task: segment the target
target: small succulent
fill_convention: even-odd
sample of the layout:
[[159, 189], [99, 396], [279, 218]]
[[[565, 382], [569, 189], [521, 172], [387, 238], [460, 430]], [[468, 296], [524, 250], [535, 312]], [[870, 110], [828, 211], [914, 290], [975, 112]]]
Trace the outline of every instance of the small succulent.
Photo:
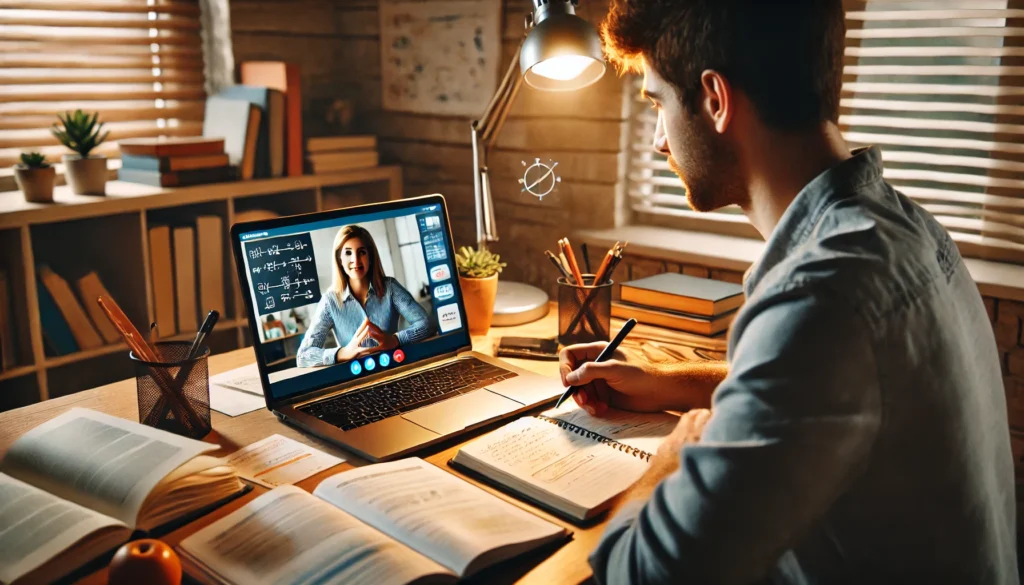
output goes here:
[[25, 168], [32, 169], [39, 169], [46, 168], [50, 166], [46, 161], [44, 155], [38, 152], [33, 152], [29, 153], [22, 153], [20, 156], [21, 163]]
[[78, 154], [83, 158], [87, 158], [92, 150], [107, 139], [109, 132], [101, 133], [104, 124], [98, 121], [98, 112], [91, 115], [79, 110], [73, 112], [67, 112], [63, 115], [57, 114], [60, 124], [55, 123], [51, 129], [52, 134], [65, 146]]
[[459, 274], [464, 277], [471, 278], [487, 278], [499, 273], [508, 265], [500, 261], [500, 256], [492, 253], [486, 249], [479, 250], [464, 246], [457, 253], [455, 258]]

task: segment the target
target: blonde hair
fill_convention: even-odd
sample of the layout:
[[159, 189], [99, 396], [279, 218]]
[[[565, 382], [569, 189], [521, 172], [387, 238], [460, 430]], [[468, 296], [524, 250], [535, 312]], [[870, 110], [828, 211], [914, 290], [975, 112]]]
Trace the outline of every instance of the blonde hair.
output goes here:
[[385, 293], [384, 278], [384, 273], [376, 245], [372, 236], [367, 229], [359, 225], [348, 225], [341, 228], [334, 239], [333, 250], [333, 278], [331, 289], [340, 299], [345, 290], [349, 285], [349, 278], [342, 267], [339, 254], [345, 243], [354, 238], [361, 239], [368, 250], [369, 279], [378, 297], [383, 297]]

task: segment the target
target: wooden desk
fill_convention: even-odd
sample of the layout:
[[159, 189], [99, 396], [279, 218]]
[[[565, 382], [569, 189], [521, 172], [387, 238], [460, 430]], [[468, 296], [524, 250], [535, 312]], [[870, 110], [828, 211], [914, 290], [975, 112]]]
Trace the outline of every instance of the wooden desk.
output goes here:
[[[499, 423], [426, 449], [418, 455], [433, 464], [543, 517], [573, 530], [573, 539], [546, 556], [535, 554], [504, 564], [499, 582], [546, 585], [560, 583], [581, 583], [592, 575], [586, 558], [595, 547], [608, 519], [587, 527], [573, 526], [536, 508], [474, 481], [449, 467], [447, 462], [463, 444], [503, 424]], [[24, 432], [74, 407], [88, 408], [135, 421], [138, 417], [135, 380], [131, 379], [0, 414], [0, 456]], [[222, 456], [276, 433], [295, 439], [346, 459], [343, 463], [299, 483], [301, 488], [311, 491], [325, 478], [350, 468], [367, 464], [366, 460], [282, 423], [266, 409], [232, 418], [214, 411], [212, 415], [213, 430], [204, 440], [222, 446], [214, 455]], [[546, 318], [527, 325], [492, 329], [487, 336], [474, 336], [472, 345], [476, 351], [493, 355], [494, 344], [502, 336], [553, 337], [557, 331], [557, 308], [553, 305]], [[172, 545], [178, 544], [182, 539], [242, 506], [267, 490], [257, 485], [252, 492], [173, 532], [162, 539]], [[629, 338], [650, 337], [667, 346], [675, 339], [691, 338], [713, 352], [724, 352], [724, 340], [708, 340], [640, 325]], [[252, 347], [210, 357], [209, 364], [211, 375], [245, 365], [255, 360]], [[557, 361], [508, 360], [521, 367], [548, 376], [558, 376]], [[105, 585], [107, 581], [106, 569], [80, 580], [82, 584]], [[614, 320], [612, 330], [618, 330], [622, 322]], [[495, 582], [495, 575], [488, 573], [488, 583]]]

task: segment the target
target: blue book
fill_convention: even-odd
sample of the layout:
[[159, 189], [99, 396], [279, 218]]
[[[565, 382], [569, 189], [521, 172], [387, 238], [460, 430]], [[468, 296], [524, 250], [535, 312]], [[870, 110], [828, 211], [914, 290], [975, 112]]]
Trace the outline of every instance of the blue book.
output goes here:
[[42, 329], [44, 339], [55, 354], [60, 355], [67, 355], [79, 351], [79, 347], [66, 320], [41, 279], [37, 277], [37, 291]]
[[122, 164], [121, 168], [125, 169], [145, 171], [155, 171], [165, 173], [170, 172], [220, 167], [227, 166], [229, 162], [228, 155], [223, 153], [219, 154], [192, 156], [161, 156], [135, 155], [122, 153], [121, 158]]
[[225, 98], [249, 102], [261, 110], [261, 115], [257, 142], [254, 178], [264, 178], [284, 175], [284, 138], [283, 117], [284, 100], [281, 92], [265, 87], [242, 85], [234, 85], [221, 90], [217, 96]]

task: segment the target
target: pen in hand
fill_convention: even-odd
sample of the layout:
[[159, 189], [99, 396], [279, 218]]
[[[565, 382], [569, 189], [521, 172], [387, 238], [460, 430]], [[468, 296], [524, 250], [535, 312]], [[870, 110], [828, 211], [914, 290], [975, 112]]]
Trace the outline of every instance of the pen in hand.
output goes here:
[[[637, 323], [636, 319], [630, 319], [625, 322], [623, 326], [612, 340], [600, 353], [594, 361], [599, 362], [605, 361], [612, 357], [619, 346], [628, 334]], [[555, 404], [555, 408], [560, 407], [567, 399], [575, 394], [581, 388], [578, 386], [569, 386]]]

